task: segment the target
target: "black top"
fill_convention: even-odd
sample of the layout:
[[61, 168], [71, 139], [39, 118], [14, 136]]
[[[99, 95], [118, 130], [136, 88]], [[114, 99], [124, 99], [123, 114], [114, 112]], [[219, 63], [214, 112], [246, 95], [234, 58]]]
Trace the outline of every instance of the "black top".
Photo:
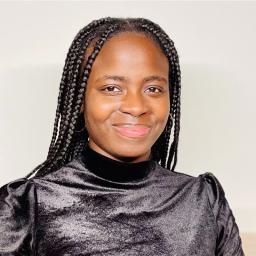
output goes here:
[[85, 164], [86, 168], [87, 168], [96, 175], [110, 181], [123, 182], [137, 181], [137, 180], [145, 178], [154, 167], [155, 169], [155, 163], [152, 159], [152, 155], [151, 154], [149, 160], [140, 162], [134, 163], [121, 162], [110, 158], [100, 154], [88, 146], [84, 150], [83, 159], [82, 159]]
[[229, 255], [244, 255], [238, 228], [234, 216], [226, 199], [224, 191], [218, 179], [211, 172], [206, 172], [195, 177], [179, 172], [172, 172], [162, 167], [152, 159], [137, 163], [125, 163], [114, 160], [100, 154], [90, 148], [86, 148], [82, 155], [74, 159], [58, 170], [39, 178], [33, 177], [29, 179], [23, 178], [13, 181], [1, 187], [0, 192], [0, 256], [20, 255], [59, 256], [69, 255], [122, 256], [129, 256], [194, 255], [198, 256]]

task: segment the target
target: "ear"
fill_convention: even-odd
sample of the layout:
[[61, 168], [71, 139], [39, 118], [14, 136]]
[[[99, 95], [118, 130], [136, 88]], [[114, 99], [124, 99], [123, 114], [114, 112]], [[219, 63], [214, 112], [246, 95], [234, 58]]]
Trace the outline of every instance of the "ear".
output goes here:
[[83, 113], [84, 111], [84, 102], [81, 106], [80, 113]]

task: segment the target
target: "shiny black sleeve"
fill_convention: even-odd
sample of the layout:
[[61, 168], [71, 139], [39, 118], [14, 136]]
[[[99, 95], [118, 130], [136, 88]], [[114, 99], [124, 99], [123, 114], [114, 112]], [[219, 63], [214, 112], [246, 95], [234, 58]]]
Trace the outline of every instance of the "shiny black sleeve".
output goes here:
[[34, 255], [35, 233], [34, 229], [35, 213], [35, 203], [36, 197], [34, 184], [30, 180], [23, 178], [16, 180], [11, 182], [5, 185], [0, 188], [0, 256], [12, 256], [17, 255], [21, 256], [25, 255], [27, 256]]
[[216, 246], [216, 250], [215, 255], [220, 256], [245, 256], [242, 248], [242, 244], [239, 232], [239, 229], [236, 223], [236, 221], [232, 211], [226, 198], [224, 190], [221, 184], [217, 178], [211, 172], [207, 172], [203, 174], [207, 189], [209, 200], [210, 205], [214, 214], [218, 228], [218, 236]]

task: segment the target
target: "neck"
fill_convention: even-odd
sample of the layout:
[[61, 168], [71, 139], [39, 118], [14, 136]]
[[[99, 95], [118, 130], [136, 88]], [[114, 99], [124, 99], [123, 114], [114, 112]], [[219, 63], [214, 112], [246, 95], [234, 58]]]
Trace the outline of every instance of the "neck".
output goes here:
[[131, 163], [118, 161], [106, 156], [99, 153], [94, 150], [87, 144], [84, 150], [83, 155], [83, 159], [86, 166], [88, 170], [101, 177], [108, 180], [118, 182], [124, 182], [137, 181], [142, 179], [146, 177], [155, 166], [155, 163], [152, 158], [151, 154], [149, 158], [150, 159], [139, 162]]

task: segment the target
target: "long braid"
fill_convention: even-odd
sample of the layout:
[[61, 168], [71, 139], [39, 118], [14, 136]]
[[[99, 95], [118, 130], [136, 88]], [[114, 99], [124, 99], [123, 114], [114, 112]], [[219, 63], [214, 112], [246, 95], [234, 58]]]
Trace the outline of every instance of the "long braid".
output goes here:
[[59, 92], [58, 101], [56, 112], [56, 118], [55, 118], [53, 134], [49, 149], [48, 155], [47, 158], [51, 155], [53, 146], [55, 142], [57, 134], [58, 128], [58, 123], [60, 115], [60, 109], [62, 98], [63, 93], [66, 81], [67, 81], [67, 74], [68, 72], [74, 64], [75, 57], [77, 52], [77, 47], [80, 43], [82, 39], [88, 35], [91, 29], [100, 24], [104, 20], [99, 20], [101, 21], [94, 21], [89, 24], [84, 28], [79, 31], [73, 41], [73, 42], [70, 47], [65, 61], [65, 65], [63, 69], [62, 78], [60, 84]]
[[[93, 21], [85, 27], [81, 29], [73, 41], [66, 58], [59, 90], [58, 102], [52, 139], [50, 145], [48, 155], [46, 160], [25, 177], [28, 177], [37, 171], [36, 176], [42, 176], [59, 168], [80, 154], [88, 140], [89, 135], [86, 129], [81, 132], [76, 132], [76, 128], [82, 124], [84, 129], [84, 118], [80, 111], [86, 90], [87, 81], [94, 61], [105, 42], [117, 33], [128, 31], [134, 31], [141, 32], [148, 36], [156, 42], [164, 52], [168, 59], [170, 66], [169, 78], [170, 82], [169, 88], [171, 97], [170, 112], [174, 118], [174, 139], [171, 145], [170, 152], [168, 154], [169, 143], [173, 121], [169, 116], [164, 132], [160, 136], [152, 148], [154, 158], [164, 167], [169, 169], [174, 155], [174, 163], [171, 170], [174, 170], [177, 160], [177, 152], [179, 132], [180, 112], [180, 73], [178, 56], [173, 42], [161, 28], [160, 26], [147, 19], [139, 18], [115, 18], [108, 17]], [[88, 58], [86, 62], [84, 61], [85, 53], [89, 46], [93, 44], [97, 40], [92, 53]]]
[[[72, 44], [69, 52], [67, 58], [68, 59], [64, 68], [61, 84], [61, 85], [68, 84], [68, 88], [67, 88], [66, 92], [69, 92], [71, 85], [76, 82], [76, 77], [77, 73], [75, 72], [74, 74], [74, 68], [77, 61], [80, 66], [82, 54], [87, 45], [84, 45], [83, 49], [80, 52], [80, 57], [78, 51], [80, 50], [81, 44], [85, 37], [89, 35], [91, 31], [101, 24], [109, 20], [109, 18], [106, 19], [102, 19], [98, 21], [94, 22], [91, 22], [85, 30], [85, 28], [81, 29]], [[60, 115], [56, 115], [55, 126], [54, 125], [55, 130], [50, 147], [49, 154], [51, 154], [54, 150], [53, 145], [54, 145], [57, 133], [57, 124], [59, 116]], [[59, 113], [59, 106], [61, 106], [61, 102], [62, 96], [61, 89], [60, 92], [57, 110], [56, 112]], [[68, 106], [68, 98], [65, 94], [64, 97], [64, 106]], [[55, 150], [59, 147], [59, 142], [56, 146], [55, 144]], [[63, 116], [65, 117], [66, 113], [66, 108], [63, 113]], [[65, 120], [65, 118], [63, 118], [62, 121], [62, 127]], [[73, 80], [70, 84], [70, 79], [71, 81], [73, 75]], [[79, 60], [77, 60], [77, 59], [79, 55]], [[60, 141], [62, 138], [61, 136]]]

